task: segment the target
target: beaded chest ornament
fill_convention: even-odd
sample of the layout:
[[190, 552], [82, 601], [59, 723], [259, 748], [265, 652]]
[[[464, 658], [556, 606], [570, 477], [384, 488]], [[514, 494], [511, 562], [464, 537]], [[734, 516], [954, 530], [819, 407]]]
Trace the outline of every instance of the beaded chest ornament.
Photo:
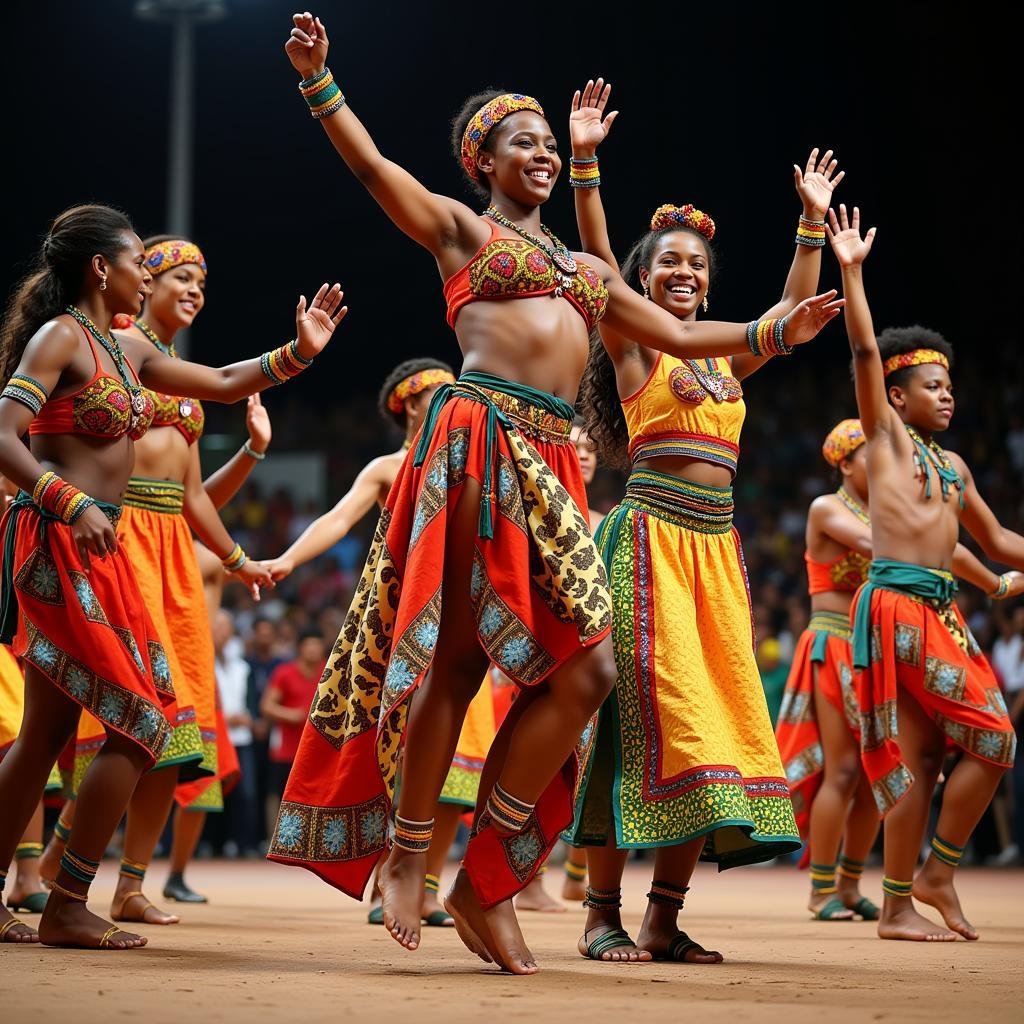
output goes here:
[[578, 272], [578, 264], [566, 246], [544, 224], [540, 227], [550, 241], [550, 244], [516, 224], [491, 205], [484, 211], [484, 215], [498, 224], [512, 230], [546, 254], [558, 272], [558, 283], [554, 293], [556, 297], [562, 297], [564, 290], [570, 283], [568, 279]]

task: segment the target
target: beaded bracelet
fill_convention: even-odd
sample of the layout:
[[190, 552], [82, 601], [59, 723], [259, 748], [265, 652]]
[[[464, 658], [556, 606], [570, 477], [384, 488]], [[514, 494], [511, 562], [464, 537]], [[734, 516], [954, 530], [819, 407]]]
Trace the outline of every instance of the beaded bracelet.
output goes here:
[[33, 486], [32, 500], [40, 508], [50, 512], [69, 526], [74, 524], [87, 508], [95, 504], [94, 499], [66, 482], [53, 471], [46, 471]]
[[1007, 597], [1010, 587], [1010, 573], [1004, 573], [999, 576], [998, 584], [996, 590], [989, 594], [990, 599], [998, 601], [1003, 600]]
[[228, 573], [234, 573], [240, 570], [247, 561], [247, 557], [240, 545], [236, 543], [230, 552], [221, 560], [224, 568]]
[[823, 247], [826, 241], [825, 220], [818, 221], [809, 219], [801, 215], [795, 240], [796, 244], [812, 247]]
[[34, 379], [26, 375], [20, 374], [13, 374], [9, 380], [0, 397], [6, 397], [16, 400], [28, 407], [37, 416], [50, 395], [44, 386]]
[[789, 355], [793, 352], [793, 348], [785, 343], [784, 338], [785, 325], [787, 318], [783, 317], [750, 322], [747, 326], [747, 342], [751, 352], [756, 356], [763, 357], [778, 355]]
[[281, 384], [296, 376], [312, 364], [312, 360], [305, 359], [298, 352], [298, 343], [296, 339], [275, 350], [265, 353], [261, 357], [261, 368], [264, 373], [273, 384]]
[[310, 108], [311, 116], [316, 119], [322, 119], [329, 116], [342, 108], [345, 103], [345, 98], [335, 81], [330, 70], [326, 69], [309, 79], [303, 80], [299, 86], [300, 92]]
[[591, 188], [599, 186], [601, 182], [598, 160], [596, 157], [588, 158], [580, 158], [572, 157], [570, 161], [570, 185], [575, 188]]
[[246, 441], [243, 446], [243, 453], [249, 457], [257, 461], [261, 461], [265, 460], [267, 456], [265, 452], [258, 452], [253, 449], [248, 441]]

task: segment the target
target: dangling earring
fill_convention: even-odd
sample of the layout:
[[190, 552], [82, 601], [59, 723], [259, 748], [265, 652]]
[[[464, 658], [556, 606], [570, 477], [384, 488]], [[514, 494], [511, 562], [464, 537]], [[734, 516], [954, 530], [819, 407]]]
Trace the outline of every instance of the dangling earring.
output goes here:
[[106, 275], [103, 275], [101, 279], [100, 286], [100, 290], [106, 290], [107, 286]]
[[708, 297], [706, 293], [703, 299], [702, 304], [702, 308], [705, 313], [707, 313], [709, 306]]
[[647, 281], [642, 282], [643, 286], [643, 295], [645, 299], [650, 299], [649, 286]]

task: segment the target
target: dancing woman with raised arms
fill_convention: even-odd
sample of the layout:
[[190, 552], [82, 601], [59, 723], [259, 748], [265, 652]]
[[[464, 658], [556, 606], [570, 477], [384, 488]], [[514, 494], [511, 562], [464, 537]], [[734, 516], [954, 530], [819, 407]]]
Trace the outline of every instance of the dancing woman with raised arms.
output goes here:
[[[382, 156], [325, 67], [329, 43], [323, 24], [308, 13], [298, 14], [286, 50], [302, 80], [300, 90], [343, 159], [399, 228], [434, 255], [465, 364], [459, 381], [436, 391], [415, 449], [404, 464], [384, 508], [357, 593], [312, 707], [271, 846], [271, 858], [302, 865], [359, 898], [376, 863], [387, 853], [380, 877], [386, 925], [395, 939], [411, 950], [418, 946], [424, 869], [434, 810], [468, 705], [492, 660], [524, 690], [495, 738], [481, 782], [477, 824], [464, 863], [446, 903], [470, 949], [518, 974], [538, 969], [518, 928], [510, 898], [533, 878], [571, 814], [579, 740], [613, 683], [608, 584], [583, 514], [585, 498], [578, 460], [569, 441], [574, 400], [587, 357], [589, 332], [602, 318], [677, 356], [730, 354], [747, 348], [743, 324], [683, 324], [633, 293], [606, 262], [569, 251], [539, 220], [561, 166], [555, 140], [538, 101], [521, 94], [487, 93], [469, 100], [453, 132], [460, 165], [490, 206], [483, 217], [462, 202], [431, 193], [404, 169]], [[830, 294], [799, 306], [787, 324], [786, 342], [804, 342], [839, 310]], [[400, 751], [402, 782], [393, 835], [386, 834]]]

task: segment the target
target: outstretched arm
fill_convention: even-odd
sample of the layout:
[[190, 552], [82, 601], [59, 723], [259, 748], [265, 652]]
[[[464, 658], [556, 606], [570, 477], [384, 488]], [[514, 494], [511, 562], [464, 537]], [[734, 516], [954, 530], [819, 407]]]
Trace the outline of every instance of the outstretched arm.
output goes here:
[[[845, 176], [845, 170], [835, 174], [838, 162], [830, 149], [818, 160], [819, 149], [815, 148], [811, 151], [803, 172], [797, 164], [793, 166], [795, 187], [802, 204], [802, 216], [804, 220], [823, 223], [831, 202], [834, 190]], [[817, 293], [820, 273], [822, 246], [798, 242], [781, 299], [763, 315], [767, 318], [786, 316], [798, 302]], [[758, 357], [748, 353], [736, 357], [732, 362], [733, 375], [738, 379], [744, 379], [765, 364], [770, 357]]]
[[241, 486], [248, 478], [259, 460], [248, 454], [249, 450], [256, 456], [263, 455], [269, 446], [271, 439], [271, 426], [269, 416], [258, 393], [248, 397], [246, 423], [250, 438], [233, 457], [204, 481], [204, 488], [217, 510], [222, 509], [237, 493]]
[[[399, 229], [437, 256], [445, 248], [451, 248], [467, 226], [479, 230], [478, 219], [464, 204], [432, 193], [407, 171], [381, 154], [367, 130], [346, 103], [334, 113], [321, 119], [321, 123], [339, 155]], [[294, 26], [285, 47], [289, 59], [304, 82], [325, 71], [329, 42], [323, 22], [308, 12], [293, 15]]]

